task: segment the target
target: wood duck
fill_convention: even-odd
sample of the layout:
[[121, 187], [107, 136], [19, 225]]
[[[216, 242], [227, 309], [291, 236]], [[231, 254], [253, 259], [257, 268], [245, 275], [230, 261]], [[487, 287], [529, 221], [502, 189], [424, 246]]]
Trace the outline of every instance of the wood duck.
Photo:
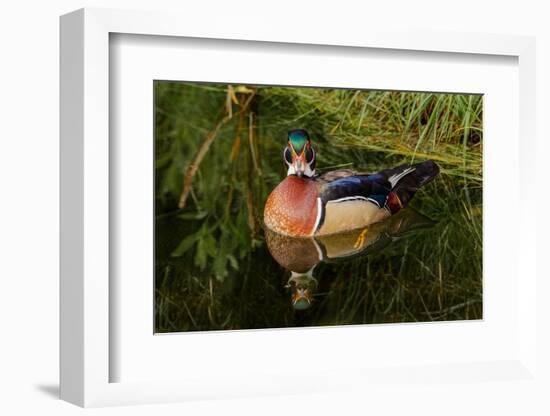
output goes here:
[[402, 165], [372, 174], [361, 173], [348, 169], [330, 171], [323, 174], [315, 174], [316, 154], [307, 131], [299, 129], [289, 131], [287, 145], [282, 153], [287, 169], [287, 176], [271, 193], [267, 199], [264, 209], [264, 222], [267, 228], [284, 235], [299, 237], [307, 237], [339, 233], [360, 228], [379, 222], [406, 207], [417, 190], [432, 180], [439, 172], [438, 166], [430, 160], [412, 165]]

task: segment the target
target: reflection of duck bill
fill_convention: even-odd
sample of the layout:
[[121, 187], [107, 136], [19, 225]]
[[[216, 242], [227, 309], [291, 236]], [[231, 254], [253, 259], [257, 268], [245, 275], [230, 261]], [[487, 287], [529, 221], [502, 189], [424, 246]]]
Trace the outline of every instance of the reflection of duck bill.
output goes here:
[[294, 292], [292, 294], [292, 304], [295, 309], [299, 310], [308, 309], [311, 305], [311, 296], [308, 289], [303, 289], [299, 288]]
[[291, 272], [291, 276], [288, 281], [287, 286], [291, 291], [291, 297], [292, 305], [295, 310], [303, 310], [307, 309], [311, 306], [314, 294], [317, 287], [317, 280], [312, 276], [313, 267], [304, 273]]
[[429, 227], [433, 225], [433, 221], [411, 209], [406, 209], [384, 221], [359, 229], [337, 234], [306, 238], [292, 237], [275, 233], [270, 230], [266, 230], [266, 240], [269, 251], [275, 260], [286, 269], [299, 273], [305, 273], [321, 261], [328, 261], [340, 258], [350, 257], [368, 252], [376, 247], [382, 247], [391, 242], [392, 238], [397, 237], [413, 230]]

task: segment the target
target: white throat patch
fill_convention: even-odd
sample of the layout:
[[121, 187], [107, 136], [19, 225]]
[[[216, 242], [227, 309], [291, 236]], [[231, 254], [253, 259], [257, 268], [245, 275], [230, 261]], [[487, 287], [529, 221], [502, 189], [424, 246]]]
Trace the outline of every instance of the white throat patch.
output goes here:
[[[303, 176], [310, 177], [316, 176], [315, 175], [315, 170], [310, 168], [309, 164], [306, 164], [304, 171], [302, 172]], [[293, 165], [288, 165], [287, 176], [292, 175], [297, 175], [296, 169], [295, 169]]]

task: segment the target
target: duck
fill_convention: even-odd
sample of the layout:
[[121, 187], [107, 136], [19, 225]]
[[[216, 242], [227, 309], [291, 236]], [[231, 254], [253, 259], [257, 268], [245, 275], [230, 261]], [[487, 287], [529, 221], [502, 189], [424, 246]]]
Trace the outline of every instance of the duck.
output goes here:
[[335, 234], [366, 227], [384, 220], [406, 207], [419, 189], [433, 180], [439, 174], [439, 167], [432, 159], [414, 164], [404, 164], [374, 173], [361, 173], [351, 169], [341, 169], [320, 173], [316, 172], [316, 153], [308, 132], [304, 129], [293, 129], [288, 132], [286, 145], [283, 150], [283, 158], [288, 175], [271, 192], [265, 202], [263, 219], [266, 228], [280, 234], [295, 237], [308, 237]]

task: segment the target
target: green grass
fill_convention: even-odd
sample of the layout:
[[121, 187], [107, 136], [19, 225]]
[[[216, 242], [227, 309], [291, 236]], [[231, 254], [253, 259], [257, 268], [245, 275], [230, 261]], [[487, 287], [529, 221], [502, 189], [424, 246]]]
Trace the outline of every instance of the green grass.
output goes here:
[[[482, 96], [305, 88], [257, 87], [249, 106], [239, 113], [250, 93], [234, 88], [231, 119], [220, 128], [193, 178], [192, 189], [183, 210], [178, 209], [184, 174], [207, 136], [227, 113], [228, 85], [157, 82], [155, 86], [156, 230], [156, 329], [161, 332], [173, 331], [412, 321], [474, 319], [482, 318]], [[318, 170], [346, 167], [372, 172], [398, 164], [433, 159], [441, 166], [441, 176], [415, 196], [411, 206], [437, 221], [436, 226], [395, 242], [380, 252], [337, 265], [321, 264], [315, 269], [320, 288], [314, 306], [308, 311], [296, 312], [290, 307], [289, 294], [284, 288], [289, 273], [274, 262], [266, 249], [262, 226], [263, 204], [268, 194], [285, 176], [281, 153], [290, 128], [307, 128], [318, 153]]]

